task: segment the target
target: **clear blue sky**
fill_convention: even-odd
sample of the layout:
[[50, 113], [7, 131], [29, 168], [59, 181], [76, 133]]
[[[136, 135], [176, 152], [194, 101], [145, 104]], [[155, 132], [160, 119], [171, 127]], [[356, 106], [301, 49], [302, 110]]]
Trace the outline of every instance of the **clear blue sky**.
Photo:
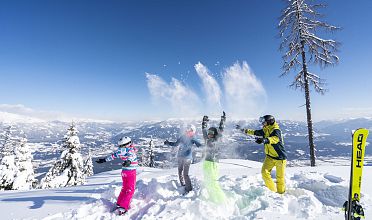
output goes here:
[[[284, 78], [279, 78], [282, 63], [277, 26], [283, 2], [278, 0], [254, 0], [214, 1], [134, 0], [83, 1], [1, 0], [0, 5], [0, 104], [15, 105], [20, 104], [37, 111], [51, 111], [86, 117], [118, 120], [137, 119], [148, 119], [156, 117], [166, 117], [167, 111], [154, 104], [147, 85], [146, 72], [157, 75], [167, 82], [173, 77], [180, 80], [197, 94], [201, 93], [200, 80], [194, 68], [195, 63], [200, 62], [217, 75], [236, 62], [246, 61], [265, 89], [267, 97], [265, 111], [274, 114], [283, 119], [290, 118], [305, 119], [305, 108], [299, 108], [304, 102], [303, 92], [288, 88], [294, 74]], [[371, 40], [372, 2], [368, 0], [354, 1], [321, 1], [328, 4], [325, 21], [344, 28], [331, 37], [343, 43], [338, 54], [341, 60], [339, 65], [320, 71], [311, 65], [310, 69], [327, 79], [329, 92], [324, 96], [312, 93], [314, 120], [328, 119], [334, 115], [349, 116], [371, 115], [372, 109], [372, 44]], [[247, 109], [251, 114], [255, 109]]]

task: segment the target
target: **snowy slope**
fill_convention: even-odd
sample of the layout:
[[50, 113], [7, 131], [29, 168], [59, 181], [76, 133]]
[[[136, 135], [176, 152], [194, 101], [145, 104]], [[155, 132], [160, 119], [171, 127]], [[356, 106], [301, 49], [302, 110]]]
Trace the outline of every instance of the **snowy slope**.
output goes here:
[[[288, 190], [283, 196], [269, 191], [264, 186], [260, 174], [261, 163], [247, 160], [234, 160], [230, 159], [220, 161], [220, 183], [229, 199], [227, 204], [217, 206], [205, 200], [205, 190], [203, 186], [202, 163], [192, 165], [190, 172], [194, 189], [188, 196], [181, 196], [182, 188], [178, 187], [176, 169], [165, 170], [149, 168], [140, 168], [138, 171], [136, 192], [133, 199], [130, 213], [124, 219], [273, 219], [343, 219], [343, 213], [339, 210], [347, 196], [348, 190], [349, 166], [318, 166], [313, 168], [309, 167], [288, 167], [286, 177]], [[120, 169], [108, 172], [97, 174], [89, 178], [88, 183], [83, 186], [49, 190], [15, 191], [0, 192], [0, 210], [7, 210], [6, 212], [2, 211], [1, 219], [123, 219], [109, 212], [121, 189]], [[362, 204], [368, 217], [372, 212], [372, 194], [368, 191], [372, 186], [372, 167], [365, 166], [362, 188]]]

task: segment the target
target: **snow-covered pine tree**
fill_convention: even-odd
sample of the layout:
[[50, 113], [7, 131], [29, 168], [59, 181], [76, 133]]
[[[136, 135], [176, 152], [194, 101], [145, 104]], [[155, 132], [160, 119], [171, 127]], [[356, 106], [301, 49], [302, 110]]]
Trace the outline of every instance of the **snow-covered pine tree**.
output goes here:
[[17, 169], [13, 185], [13, 189], [29, 190], [35, 187], [37, 183], [34, 172], [32, 161], [33, 158], [30, 149], [27, 144], [27, 140], [25, 137], [21, 137], [20, 139], [19, 137], [18, 143], [15, 149], [15, 164]]
[[86, 177], [91, 176], [94, 174], [93, 169], [93, 163], [91, 154], [90, 147], [88, 147], [88, 155], [84, 162], [84, 174]]
[[339, 59], [335, 54], [339, 45], [339, 43], [331, 39], [323, 39], [316, 34], [318, 34], [339, 29], [339, 28], [328, 24], [318, 19], [322, 16], [316, 11], [320, 8], [326, 7], [322, 4], [316, 4], [312, 5], [308, 4], [308, 0], [285, 0], [286, 4], [285, 8], [282, 12], [281, 19], [279, 23], [279, 33], [282, 40], [279, 48], [286, 53], [283, 56], [284, 61], [283, 68], [283, 72], [281, 76], [287, 75], [293, 69], [300, 69], [291, 85], [295, 89], [299, 88], [305, 92], [306, 109], [307, 113], [308, 134], [310, 153], [310, 158], [311, 166], [315, 166], [315, 151], [313, 131], [313, 126], [311, 113], [310, 92], [310, 84], [314, 87], [315, 91], [323, 95], [326, 90], [324, 88], [324, 80], [317, 75], [309, 72], [307, 64], [312, 63], [318, 64], [322, 67], [331, 66], [337, 63]]
[[15, 156], [13, 155], [9, 155], [11, 156], [4, 156], [1, 161], [0, 164], [0, 190], [11, 190], [13, 187], [13, 185], [15, 177], [17, 171], [17, 167], [15, 165]]
[[14, 141], [12, 137], [12, 126], [10, 126], [5, 129], [4, 139], [3, 144], [1, 149], [0, 166], [0, 190], [11, 190], [13, 186], [13, 184], [17, 169], [15, 164], [14, 145]]
[[12, 132], [14, 131], [12, 126], [9, 126], [5, 128], [4, 136], [3, 138], [3, 142], [0, 151], [0, 160], [5, 156], [15, 155], [14, 154], [14, 141], [12, 136]]
[[74, 122], [72, 122], [71, 126], [68, 128], [66, 133], [63, 138], [62, 143], [62, 151], [67, 150], [65, 149], [69, 149], [69, 145], [70, 147], [68, 140], [69, 140], [71, 136], [77, 136], [78, 132], [78, 129], [77, 131], [75, 124], [74, 126]]
[[41, 181], [40, 188], [53, 188], [80, 185], [85, 183], [85, 176], [83, 170], [83, 161], [82, 157], [80, 153], [80, 143], [79, 139], [77, 135], [78, 132], [73, 122], [68, 130], [68, 131], [64, 140], [64, 145], [66, 148], [61, 154], [60, 160], [58, 160]]

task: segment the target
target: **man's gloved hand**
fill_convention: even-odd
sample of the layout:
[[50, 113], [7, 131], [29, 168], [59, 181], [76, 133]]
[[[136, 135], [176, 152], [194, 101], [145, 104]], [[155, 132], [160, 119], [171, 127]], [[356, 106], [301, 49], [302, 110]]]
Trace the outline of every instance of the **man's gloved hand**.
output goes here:
[[258, 144], [262, 144], [263, 143], [264, 144], [268, 144], [269, 142], [270, 141], [266, 138], [259, 137], [255, 139], [255, 142]]
[[240, 132], [245, 132], [245, 129], [240, 126], [241, 125], [237, 125], [236, 124], [235, 129], [242, 131]]
[[99, 158], [101, 159], [96, 160], [96, 163], [100, 163], [98, 164], [103, 163], [107, 161], [103, 158]]
[[123, 167], [129, 167], [131, 165], [131, 161], [129, 160], [125, 160], [122, 164]]
[[209, 120], [208, 116], [203, 116], [202, 123], [202, 129], [205, 129], [207, 127], [207, 123]]
[[170, 142], [167, 140], [165, 140], [164, 143], [164, 145], [169, 145]]

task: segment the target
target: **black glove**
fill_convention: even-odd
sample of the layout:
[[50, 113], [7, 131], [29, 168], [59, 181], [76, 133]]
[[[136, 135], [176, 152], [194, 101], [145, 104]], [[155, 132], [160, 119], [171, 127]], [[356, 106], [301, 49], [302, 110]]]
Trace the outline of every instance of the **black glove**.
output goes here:
[[223, 110], [223, 115], [221, 117], [221, 121], [226, 121], [226, 114]]
[[129, 167], [131, 165], [131, 161], [129, 160], [125, 160], [122, 164], [123, 167]]
[[165, 140], [164, 143], [164, 145], [169, 145], [170, 142], [167, 140]]
[[107, 161], [103, 158], [99, 158], [101, 159], [96, 160], [96, 163], [100, 163], [98, 164], [103, 163]]
[[208, 116], [203, 116], [202, 123], [202, 129], [205, 129], [207, 127], [207, 123], [209, 120]]
[[268, 144], [269, 142], [270, 141], [266, 138], [259, 137], [255, 139], [255, 142], [258, 144], [262, 144], [263, 143], [264, 144]]

